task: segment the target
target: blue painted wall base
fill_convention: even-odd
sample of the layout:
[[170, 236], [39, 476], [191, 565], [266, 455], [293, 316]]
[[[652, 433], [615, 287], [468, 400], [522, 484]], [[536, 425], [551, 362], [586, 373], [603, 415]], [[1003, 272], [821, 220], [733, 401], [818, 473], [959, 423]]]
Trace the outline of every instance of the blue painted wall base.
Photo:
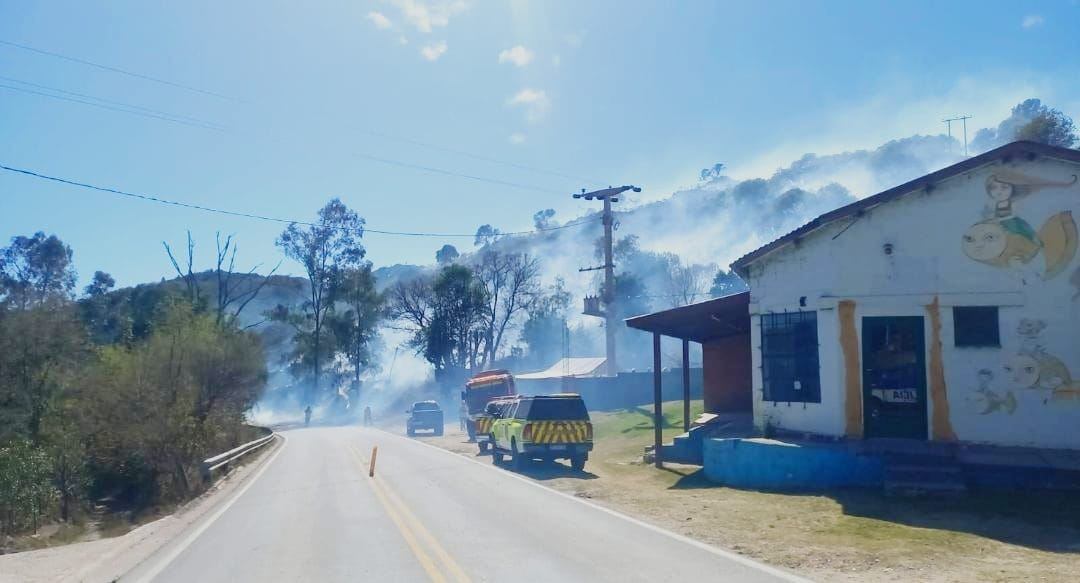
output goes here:
[[880, 456], [856, 454], [855, 449], [843, 444], [795, 444], [766, 439], [715, 438], [703, 440], [704, 473], [710, 480], [733, 487], [782, 490], [814, 490], [847, 486], [880, 487], [884, 479], [884, 464]]

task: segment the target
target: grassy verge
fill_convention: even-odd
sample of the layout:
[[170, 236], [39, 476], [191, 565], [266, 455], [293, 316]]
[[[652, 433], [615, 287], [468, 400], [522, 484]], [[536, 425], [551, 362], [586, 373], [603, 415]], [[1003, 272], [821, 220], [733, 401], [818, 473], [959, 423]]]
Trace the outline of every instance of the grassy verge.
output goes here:
[[[974, 493], [959, 499], [920, 499], [890, 498], [871, 490], [838, 490], [807, 495], [726, 488], [706, 481], [698, 467], [670, 464], [661, 470], [641, 462], [642, 450], [653, 441], [651, 406], [593, 415], [595, 448], [583, 475], [561, 465], [533, 467], [524, 473], [551, 487], [625, 512], [669, 529], [820, 580], [865, 581], [917, 580], [922, 581], [1075, 581], [1080, 569], [1080, 503], [1074, 493]], [[665, 441], [681, 432], [681, 402], [664, 403]], [[431, 440], [435, 444], [469, 456], [477, 454], [474, 444], [465, 444], [460, 433]], [[701, 410], [700, 401], [692, 406], [694, 416]]]

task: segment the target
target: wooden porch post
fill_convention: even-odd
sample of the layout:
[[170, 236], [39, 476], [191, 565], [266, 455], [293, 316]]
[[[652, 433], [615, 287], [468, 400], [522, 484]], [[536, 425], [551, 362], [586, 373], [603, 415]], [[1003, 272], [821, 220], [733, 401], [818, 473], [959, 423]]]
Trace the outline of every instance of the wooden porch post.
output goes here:
[[653, 357], [654, 379], [654, 459], [655, 467], [662, 468], [662, 424], [663, 420], [661, 402], [662, 404], [662, 380], [661, 357], [661, 337], [659, 333], [653, 333]]
[[682, 363], [683, 385], [683, 431], [689, 431], [690, 421], [690, 370], [689, 347], [689, 340], [683, 338], [682, 343]]

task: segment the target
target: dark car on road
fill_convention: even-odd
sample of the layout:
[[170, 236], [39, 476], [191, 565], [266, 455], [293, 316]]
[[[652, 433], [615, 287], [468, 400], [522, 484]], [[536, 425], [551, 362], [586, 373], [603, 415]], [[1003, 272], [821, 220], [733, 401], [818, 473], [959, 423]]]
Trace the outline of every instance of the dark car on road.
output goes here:
[[417, 430], [431, 430], [435, 436], [442, 436], [444, 429], [444, 423], [443, 412], [436, 401], [429, 400], [416, 402], [406, 411], [408, 415], [406, 425], [407, 435], [414, 436]]

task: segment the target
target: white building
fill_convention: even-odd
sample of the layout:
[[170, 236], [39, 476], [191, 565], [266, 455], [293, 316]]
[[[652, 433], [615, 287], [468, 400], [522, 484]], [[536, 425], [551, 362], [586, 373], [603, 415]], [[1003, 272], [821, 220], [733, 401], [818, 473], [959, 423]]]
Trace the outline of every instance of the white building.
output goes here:
[[751, 287], [750, 303], [754, 417], [757, 427], [841, 437], [889, 437], [1080, 449], [1080, 273], [1075, 216], [1080, 215], [1080, 151], [1018, 141], [831, 212], [734, 262], [733, 267]]

